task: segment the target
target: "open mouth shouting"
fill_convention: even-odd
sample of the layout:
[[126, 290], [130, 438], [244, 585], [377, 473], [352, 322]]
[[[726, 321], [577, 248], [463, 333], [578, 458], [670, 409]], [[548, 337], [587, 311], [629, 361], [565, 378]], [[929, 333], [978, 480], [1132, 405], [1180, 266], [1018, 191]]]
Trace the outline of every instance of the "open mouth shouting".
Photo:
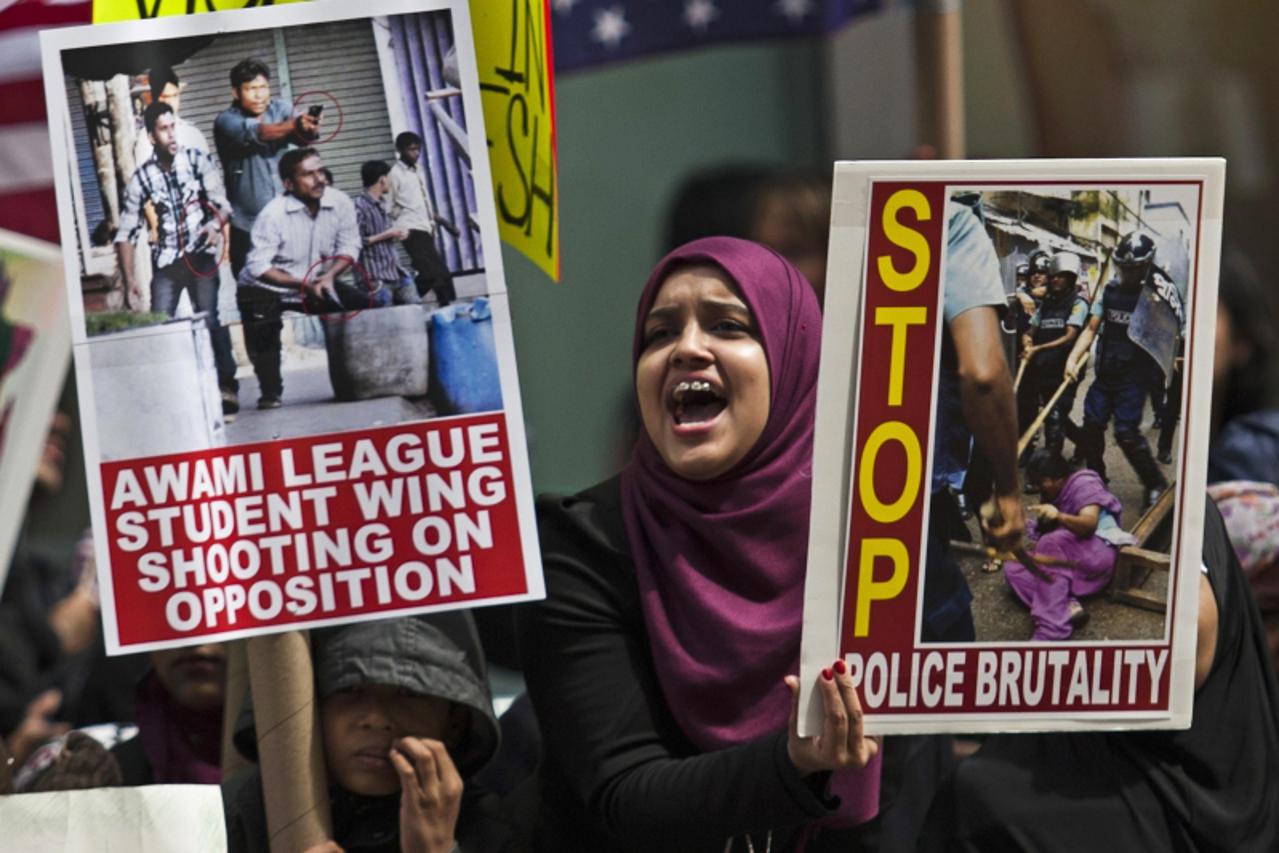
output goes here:
[[698, 379], [689, 380], [685, 379], [674, 384], [669, 395], [669, 407], [676, 427], [692, 427], [707, 426], [717, 418], [727, 407], [728, 403], [722, 390], [709, 381]]

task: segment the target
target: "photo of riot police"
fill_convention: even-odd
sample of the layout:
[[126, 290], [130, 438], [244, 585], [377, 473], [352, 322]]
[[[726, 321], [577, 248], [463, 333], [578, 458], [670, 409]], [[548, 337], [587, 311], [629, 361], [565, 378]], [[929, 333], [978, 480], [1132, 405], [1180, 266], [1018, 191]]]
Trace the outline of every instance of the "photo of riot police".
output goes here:
[[[982, 399], [965, 399], [964, 383], [940, 381], [923, 638], [956, 641], [1085, 641], [1163, 638], [1173, 574], [1175, 498], [1181, 452], [1188, 295], [1197, 236], [1198, 186], [1169, 184], [1079, 188], [1045, 187], [953, 191], [950, 198], [947, 252], [963, 262], [948, 261], [942, 282], [947, 320], [940, 371], [973, 372], [975, 353], [991, 362], [1000, 349], [1007, 368]], [[998, 347], [964, 343], [956, 330], [981, 312], [997, 318]]]

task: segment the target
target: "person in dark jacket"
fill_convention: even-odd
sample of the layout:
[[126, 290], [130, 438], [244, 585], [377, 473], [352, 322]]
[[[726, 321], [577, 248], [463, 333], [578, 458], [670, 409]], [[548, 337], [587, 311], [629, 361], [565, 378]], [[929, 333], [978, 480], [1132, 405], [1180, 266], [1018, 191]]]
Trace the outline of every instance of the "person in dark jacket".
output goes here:
[[220, 643], [151, 652], [151, 668], [142, 678], [137, 691], [136, 720], [140, 733], [111, 749], [121, 768], [124, 784], [131, 786], [162, 783], [217, 784], [221, 778], [221, 740], [226, 674], [226, 650]]
[[[1024, 432], [1054, 396], [1063, 382], [1064, 367], [1071, 348], [1088, 318], [1089, 302], [1078, 291], [1076, 285], [1080, 272], [1079, 255], [1062, 251], [1051, 258], [1048, 290], [1028, 321], [1026, 330], [1022, 337], [1023, 357], [1027, 363], [1018, 399], [1019, 409], [1019, 428]], [[1044, 424], [1045, 450], [1061, 455], [1066, 437], [1078, 444], [1078, 427], [1070, 419], [1078, 384], [1070, 383], [1058, 398]]]
[[937, 794], [919, 850], [924, 851], [1077, 851], [1081, 850], [1164, 851], [1218, 850], [1245, 853], [1276, 850], [1279, 831], [1279, 690], [1271, 673], [1261, 620], [1220, 515], [1208, 500], [1203, 521], [1202, 571], [1192, 563], [1177, 569], [1199, 573], [1199, 600], [1193, 723], [1186, 730], [993, 735], [975, 755], [960, 764], [950, 785]]
[[[362, 623], [313, 633], [315, 682], [329, 783], [334, 842], [347, 853], [400, 850], [479, 853], [520, 849], [514, 833], [502, 816], [496, 799], [472, 781], [497, 750], [499, 737], [474, 622], [466, 612], [449, 613]], [[269, 849], [260, 769], [254, 767], [224, 784], [229, 851], [265, 851]], [[256, 758], [251, 727], [236, 732], [236, 747]]]

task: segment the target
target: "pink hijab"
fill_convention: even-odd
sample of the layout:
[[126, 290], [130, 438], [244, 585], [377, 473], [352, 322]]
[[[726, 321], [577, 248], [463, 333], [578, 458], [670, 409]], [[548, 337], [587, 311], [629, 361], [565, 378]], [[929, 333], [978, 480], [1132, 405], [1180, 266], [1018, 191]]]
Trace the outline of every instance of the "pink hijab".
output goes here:
[[[666, 702], [684, 734], [702, 751], [717, 751], [785, 728], [792, 703], [782, 677], [798, 671], [811, 491], [813, 430], [822, 315], [811, 287], [799, 271], [774, 250], [740, 239], [714, 236], [689, 243], [668, 254], [651, 273], [639, 301], [632, 363], [639, 361], [644, 321], [662, 284], [676, 268], [705, 262], [721, 268], [737, 287], [756, 320], [770, 370], [771, 408], [758, 442], [733, 469], [710, 481], [690, 481], [671, 472], [644, 431], [622, 476], [623, 510], [654, 662]], [[878, 805], [879, 759], [863, 770], [834, 773], [830, 789], [841, 796], [838, 825], [856, 825], [876, 815]]]

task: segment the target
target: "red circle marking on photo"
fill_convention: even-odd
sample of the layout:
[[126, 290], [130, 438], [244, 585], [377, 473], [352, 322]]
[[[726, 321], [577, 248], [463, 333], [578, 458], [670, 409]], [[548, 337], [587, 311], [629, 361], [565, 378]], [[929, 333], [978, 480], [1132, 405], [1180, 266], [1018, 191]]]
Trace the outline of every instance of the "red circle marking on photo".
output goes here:
[[[294, 114], [298, 113], [299, 106], [304, 100], [317, 96], [321, 99], [331, 102], [337, 113], [337, 120], [333, 132], [326, 137], [314, 141], [308, 144], [317, 145], [324, 145], [334, 140], [343, 128], [344, 120], [344, 113], [340, 101], [330, 92], [323, 90], [310, 90], [302, 93], [295, 97], [292, 106]], [[308, 104], [308, 110], [318, 105]]]
[[196, 198], [187, 203], [179, 220], [179, 239], [183, 247], [180, 257], [192, 273], [199, 278], [210, 278], [216, 276], [221, 265], [227, 260], [229, 253], [229, 240], [221, 239], [221, 249], [217, 253], [217, 259], [212, 268], [206, 271], [199, 269], [192, 263], [190, 254], [186, 249], [187, 237], [185, 224], [189, 213], [193, 207], [201, 208], [211, 214], [218, 226], [218, 235], [220, 239], [225, 233], [227, 218], [225, 214], [206, 200]]
[[[300, 288], [302, 299], [302, 309], [304, 314], [324, 317], [327, 321], [340, 322], [345, 322], [349, 321], [367, 309], [375, 307], [372, 301], [372, 295], [377, 289], [365, 269], [354, 259], [348, 256], [342, 256], [322, 257], [310, 266], [303, 277], [303, 282]], [[367, 300], [368, 304], [364, 308], [349, 310], [343, 308], [339, 311], [327, 312], [313, 312], [308, 309], [306, 298], [308, 294], [307, 287], [312, 281], [312, 276], [321, 265], [337, 261], [347, 261], [359, 279], [363, 280], [368, 295]]]

